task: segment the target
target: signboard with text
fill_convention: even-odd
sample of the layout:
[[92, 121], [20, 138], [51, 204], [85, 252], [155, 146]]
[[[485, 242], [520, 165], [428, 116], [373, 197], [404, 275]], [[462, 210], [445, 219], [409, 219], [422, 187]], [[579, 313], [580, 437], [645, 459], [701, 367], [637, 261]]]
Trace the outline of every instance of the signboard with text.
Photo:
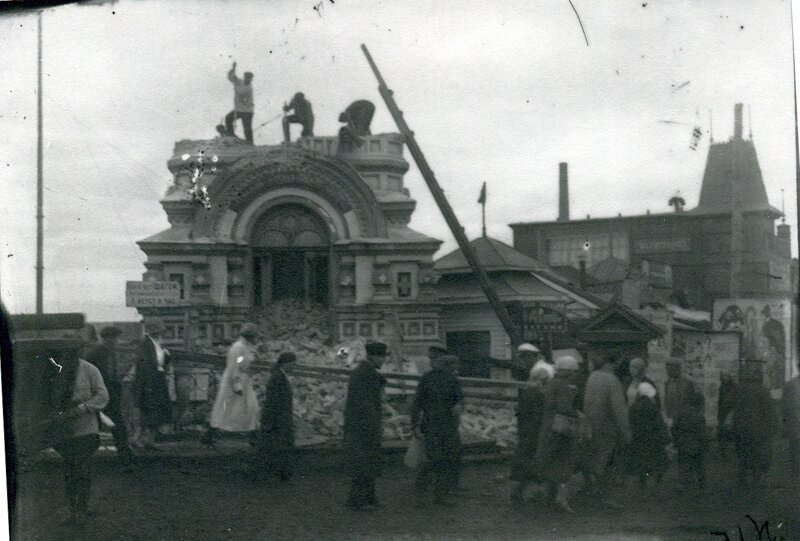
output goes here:
[[126, 306], [139, 308], [146, 307], [163, 307], [178, 306], [180, 302], [180, 285], [178, 282], [156, 281], [126, 281]]
[[681, 252], [687, 252], [691, 250], [690, 238], [679, 238], [677, 239], [644, 239], [635, 241], [635, 252], [638, 254], [658, 253]]

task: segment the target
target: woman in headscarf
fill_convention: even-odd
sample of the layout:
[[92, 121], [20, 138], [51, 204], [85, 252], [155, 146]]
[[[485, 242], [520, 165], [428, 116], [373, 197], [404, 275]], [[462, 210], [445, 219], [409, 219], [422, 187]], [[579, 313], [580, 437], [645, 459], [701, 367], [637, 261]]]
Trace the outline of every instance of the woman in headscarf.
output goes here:
[[79, 358], [79, 346], [65, 348], [49, 357], [59, 369], [49, 381], [51, 405], [58, 416], [54, 426], [57, 432], [56, 441], [53, 447], [63, 458], [65, 486], [70, 515], [68, 521], [80, 525], [86, 522], [91, 483], [91, 458], [99, 446], [99, 431], [98, 414], [106, 405], [109, 398], [108, 393], [99, 370], [91, 364]]
[[290, 479], [292, 472], [292, 462], [295, 446], [293, 416], [293, 395], [291, 385], [287, 377], [286, 373], [296, 360], [296, 354], [289, 352], [283, 352], [278, 358], [266, 388], [264, 403], [261, 415], [261, 428], [258, 449], [262, 472], [274, 473], [283, 483]]
[[544, 388], [544, 411], [537, 449], [536, 460], [538, 477], [547, 483], [549, 498], [563, 511], [575, 513], [569, 503], [566, 483], [575, 472], [578, 460], [578, 445], [580, 434], [581, 414], [577, 407], [579, 389], [576, 383], [579, 367], [578, 361], [571, 356], [557, 358], [555, 364], [556, 374]]
[[545, 366], [536, 366], [523, 378], [519, 371], [515, 371], [515, 377], [520, 381], [530, 381], [531, 386], [518, 389], [517, 416], [517, 429], [518, 441], [511, 469], [510, 479], [518, 482], [511, 495], [512, 503], [519, 504], [524, 503], [524, 497], [525, 489], [531, 481], [536, 479], [535, 470], [536, 453], [544, 410], [544, 388], [556, 372], [550, 364]]
[[656, 483], [660, 483], [667, 466], [668, 461], [665, 447], [670, 440], [657, 400], [657, 392], [654, 386], [647, 382], [643, 382], [638, 385], [637, 395], [630, 408], [629, 415], [632, 439], [628, 447], [627, 464], [629, 473], [637, 477], [642, 489], [646, 488], [648, 476], [654, 475]]

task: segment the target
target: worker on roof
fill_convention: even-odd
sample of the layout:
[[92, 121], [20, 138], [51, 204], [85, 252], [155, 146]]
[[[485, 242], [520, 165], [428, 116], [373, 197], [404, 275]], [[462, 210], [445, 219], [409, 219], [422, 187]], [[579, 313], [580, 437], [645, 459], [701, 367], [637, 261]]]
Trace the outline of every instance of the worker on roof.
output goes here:
[[254, 111], [253, 88], [251, 84], [253, 77], [253, 72], [244, 72], [244, 79], [240, 79], [236, 74], [236, 62], [234, 62], [231, 69], [228, 73], [228, 79], [234, 84], [234, 109], [225, 116], [225, 125], [228, 135], [234, 136], [234, 123], [236, 119], [241, 119], [243, 127], [245, 138], [248, 143], [253, 144], [252, 120]]
[[314, 118], [311, 103], [307, 100], [302, 92], [297, 92], [289, 103], [284, 105], [283, 109], [285, 113], [293, 109], [294, 113], [283, 117], [283, 122], [284, 140], [287, 145], [290, 141], [290, 124], [295, 123], [301, 124], [302, 128], [301, 137], [313, 136]]

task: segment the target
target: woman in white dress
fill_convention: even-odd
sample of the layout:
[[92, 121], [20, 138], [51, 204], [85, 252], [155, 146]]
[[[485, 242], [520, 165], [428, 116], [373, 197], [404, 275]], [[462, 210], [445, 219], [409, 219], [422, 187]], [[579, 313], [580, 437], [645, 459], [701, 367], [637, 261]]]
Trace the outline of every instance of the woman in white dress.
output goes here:
[[215, 433], [219, 431], [232, 432], [255, 432], [259, 427], [260, 410], [257, 395], [252, 383], [251, 374], [251, 365], [255, 359], [257, 332], [255, 325], [248, 323], [242, 326], [239, 338], [231, 346], [227, 354], [225, 370], [220, 381], [217, 396], [210, 417], [210, 430], [206, 437], [206, 443], [213, 443]]

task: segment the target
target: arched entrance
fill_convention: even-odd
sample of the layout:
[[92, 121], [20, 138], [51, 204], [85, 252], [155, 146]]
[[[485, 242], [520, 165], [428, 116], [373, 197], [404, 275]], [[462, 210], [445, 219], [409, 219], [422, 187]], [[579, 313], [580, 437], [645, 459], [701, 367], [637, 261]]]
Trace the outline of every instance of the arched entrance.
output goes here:
[[252, 231], [250, 240], [253, 256], [253, 300], [255, 306], [265, 306], [271, 303], [286, 300], [296, 300], [328, 306], [330, 289], [329, 278], [331, 235], [324, 221], [311, 210], [301, 204], [284, 204], [270, 209], [259, 219]]

